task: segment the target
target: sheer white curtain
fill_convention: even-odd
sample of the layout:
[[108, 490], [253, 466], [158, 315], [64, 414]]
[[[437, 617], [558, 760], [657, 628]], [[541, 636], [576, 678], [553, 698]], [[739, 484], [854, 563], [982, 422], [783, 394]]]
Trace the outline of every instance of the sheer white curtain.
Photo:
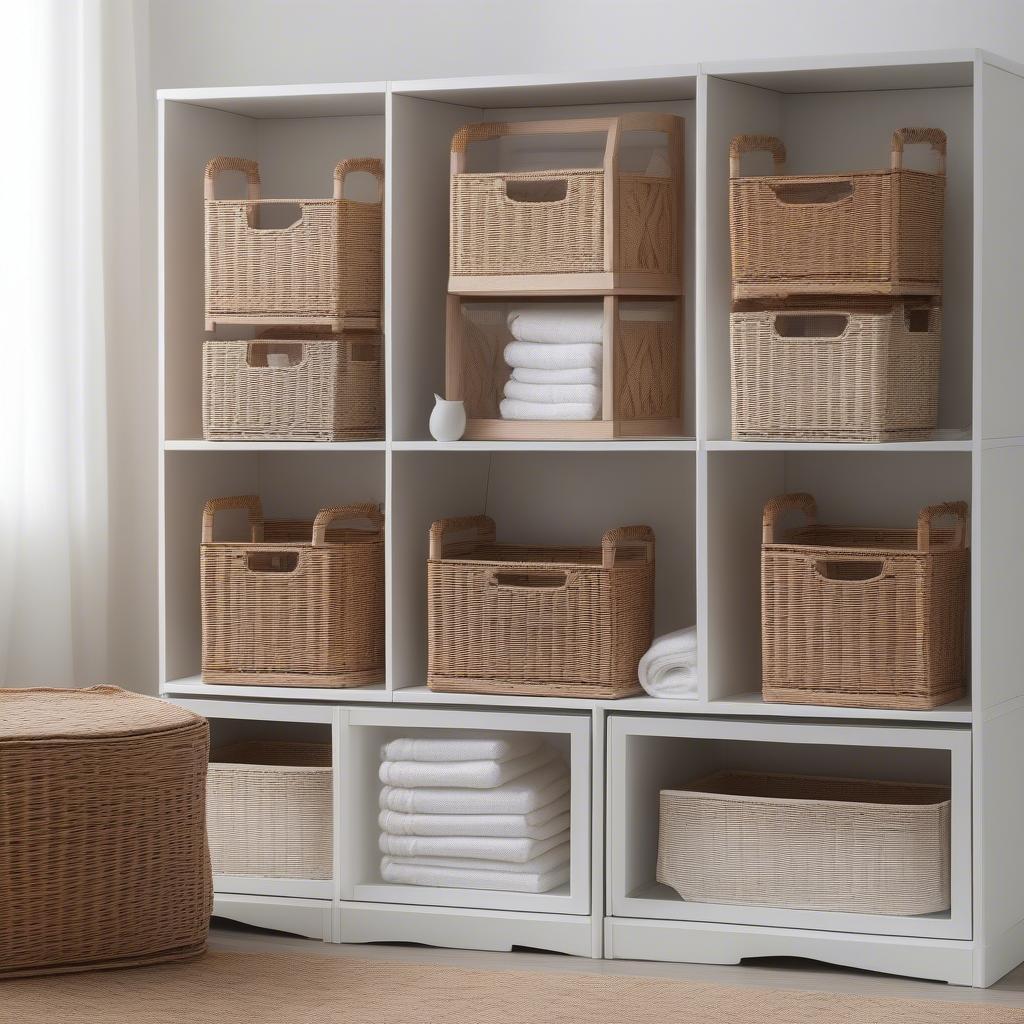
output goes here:
[[33, 0], [5, 6], [5, 57], [0, 66], [7, 148], [0, 165], [5, 222], [1, 280], [5, 313], [0, 328], [0, 685], [86, 685], [111, 679], [112, 635], [116, 635], [118, 599], [112, 596], [110, 554], [115, 545], [112, 486], [123, 471], [119, 439], [112, 434], [108, 403], [112, 391], [123, 387], [113, 361], [133, 328], [138, 346], [152, 343], [141, 335], [138, 148], [132, 0]]

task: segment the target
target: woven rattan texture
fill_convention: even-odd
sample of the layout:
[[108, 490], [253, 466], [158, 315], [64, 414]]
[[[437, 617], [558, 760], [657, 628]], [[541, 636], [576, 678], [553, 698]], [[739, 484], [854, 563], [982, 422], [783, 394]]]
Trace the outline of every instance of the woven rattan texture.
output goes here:
[[950, 908], [950, 794], [946, 787], [854, 780], [723, 772], [680, 789], [661, 792], [657, 880], [674, 888], [685, 901], [904, 916], [943, 912]]
[[384, 669], [384, 565], [383, 518], [374, 504], [322, 509], [316, 520], [325, 527], [336, 519], [370, 520], [374, 528], [331, 530], [320, 543], [313, 542], [314, 523], [264, 523], [257, 498], [248, 497], [207, 502], [204, 520], [223, 508], [249, 507], [254, 540], [247, 542], [204, 542], [201, 547], [202, 673], [205, 682], [262, 685], [346, 687], [381, 683]]
[[208, 771], [208, 832], [213, 871], [218, 874], [299, 879], [328, 879], [332, 877], [332, 761], [330, 744], [252, 741], [214, 750]]
[[[205, 440], [289, 440], [332, 441], [384, 438], [383, 339], [379, 332], [346, 331], [338, 335], [305, 335], [299, 338], [286, 331], [270, 332], [257, 341], [205, 340], [203, 350], [203, 419]], [[270, 354], [284, 355], [292, 360], [286, 368], [266, 365]]]
[[[930, 530], [931, 549], [919, 548], [919, 530], [872, 530], [814, 525], [789, 531], [782, 541], [765, 541], [762, 547], [762, 689], [764, 700], [774, 702], [921, 710], [937, 707], [962, 696], [966, 687], [966, 619], [969, 585], [969, 553], [965, 547], [967, 510], [963, 502], [924, 510], [925, 527], [942, 513], [958, 518], [957, 531]], [[808, 495], [786, 495], [771, 501], [765, 511], [766, 524], [787, 507], [814, 508]]]
[[75, 690], [0, 688], [0, 977], [158, 962], [196, 957], [205, 949], [212, 896], [205, 824], [205, 789], [209, 726], [200, 716], [157, 700], [106, 686]]
[[[941, 343], [941, 307], [936, 303], [923, 306], [920, 302], [828, 297], [770, 304], [761, 308], [735, 310], [730, 319], [731, 343], [732, 425], [735, 439], [811, 439], [821, 441], [880, 441], [929, 437], [936, 427]], [[839, 317], [846, 323], [839, 336], [821, 336], [820, 326]]]
[[[629, 527], [607, 533], [602, 548], [551, 548], [495, 544], [493, 522], [485, 517], [436, 522], [432, 529], [432, 554], [428, 564], [428, 686], [436, 691], [617, 699], [640, 691], [636, 667], [653, 639], [654, 575], [653, 532], [647, 527]], [[446, 532], [468, 524], [477, 530], [477, 539], [452, 549], [440, 549]]]

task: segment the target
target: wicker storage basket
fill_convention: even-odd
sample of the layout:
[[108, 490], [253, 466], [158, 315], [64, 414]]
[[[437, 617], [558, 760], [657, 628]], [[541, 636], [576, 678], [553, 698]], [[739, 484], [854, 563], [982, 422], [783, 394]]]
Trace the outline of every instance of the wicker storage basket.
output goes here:
[[[600, 371], [604, 405], [598, 419], [566, 421], [502, 419], [499, 409], [504, 387], [512, 372], [502, 353], [513, 339], [506, 317], [513, 308], [525, 308], [537, 300], [500, 301], [449, 297], [448, 307], [446, 398], [464, 400], [468, 420], [464, 438], [481, 440], [596, 439], [622, 437], [681, 435], [683, 431], [682, 410], [683, 370], [681, 300], [673, 299], [634, 301], [612, 296], [587, 300], [604, 306], [604, 368]], [[551, 307], [555, 300], [539, 300], [542, 306]]]
[[336, 335], [296, 335], [286, 331], [267, 332], [256, 341], [207, 339], [203, 346], [203, 431], [205, 440], [265, 440], [330, 441], [384, 438], [383, 339], [379, 332], [346, 332]]
[[879, 441], [926, 438], [936, 427], [941, 339], [941, 308], [936, 301], [865, 297], [825, 298], [763, 304], [741, 303], [731, 316], [732, 431], [734, 439], [809, 439], [821, 441]]
[[330, 744], [251, 741], [231, 745], [212, 752], [207, 781], [207, 828], [214, 874], [305, 879], [330, 879], [333, 873], [332, 832], [332, 757]]
[[[499, 292], [506, 277], [509, 289], [558, 291], [581, 288], [599, 292], [618, 287], [647, 288], [649, 292], [678, 294], [681, 288], [680, 227], [682, 204], [682, 119], [673, 115], [653, 113], [573, 120], [469, 124], [457, 131], [452, 144], [450, 293]], [[466, 171], [467, 145], [508, 136], [559, 135], [602, 132], [606, 137], [602, 167], [537, 171], [478, 173]], [[668, 176], [627, 173], [620, 169], [621, 134], [628, 131], [660, 132], [668, 135]]]
[[[964, 501], [926, 507], [919, 515], [916, 529], [869, 529], [815, 525], [816, 504], [809, 494], [790, 494], [772, 499], [764, 508], [762, 559], [762, 622], [763, 698], [770, 702], [921, 710], [937, 707], [964, 695], [966, 678], [965, 623], [969, 584], [969, 555], [966, 547], [968, 510]], [[784, 509], [802, 510], [810, 525], [788, 531], [784, 540], [776, 540], [776, 518]], [[949, 516], [956, 522], [952, 530], [933, 529], [934, 520]]]
[[[258, 163], [248, 159], [220, 156], [208, 162], [205, 172], [206, 330], [213, 330], [217, 323], [268, 323], [325, 326], [334, 331], [345, 329], [374, 329], [380, 327], [383, 275], [383, 163], [375, 158], [356, 158], [339, 161], [334, 170], [334, 193], [331, 199], [261, 199]], [[378, 197], [376, 202], [361, 202], [343, 198], [346, 175], [360, 171], [371, 173], [378, 179]], [[216, 176], [225, 171], [242, 171], [248, 180], [248, 197], [243, 200], [215, 199]], [[299, 207], [299, 219], [288, 227], [261, 229], [260, 216], [275, 213], [275, 208]]]
[[[374, 504], [358, 504], [321, 509], [312, 523], [263, 520], [259, 497], [247, 496], [209, 500], [204, 507], [201, 554], [202, 672], [203, 682], [252, 685], [350, 687], [382, 682], [384, 666], [384, 566], [383, 517]], [[250, 542], [220, 542], [213, 539], [214, 515], [229, 508], [249, 511]], [[367, 520], [371, 529], [326, 529], [335, 520]]]
[[[892, 170], [834, 175], [782, 176], [786, 150], [778, 139], [768, 136], [743, 135], [733, 138], [730, 151], [730, 224], [734, 299], [802, 293], [867, 294], [940, 294], [942, 282], [946, 136], [940, 129], [897, 129], [892, 138]], [[909, 143], [929, 143], [938, 154], [939, 168], [936, 174], [902, 168], [903, 147]], [[739, 176], [741, 154], [761, 150], [772, 152], [776, 173], [770, 176]]]
[[604, 533], [601, 548], [561, 548], [495, 544], [495, 523], [486, 515], [440, 520], [431, 526], [428, 571], [428, 686], [435, 691], [616, 699], [639, 692], [637, 664], [652, 642], [654, 597], [654, 534], [648, 526], [621, 527]]
[[679, 790], [661, 791], [657, 880], [674, 888], [684, 900], [694, 902], [772, 906], [782, 908], [908, 916], [942, 912], [950, 909], [950, 805], [948, 788], [942, 786], [722, 771]]

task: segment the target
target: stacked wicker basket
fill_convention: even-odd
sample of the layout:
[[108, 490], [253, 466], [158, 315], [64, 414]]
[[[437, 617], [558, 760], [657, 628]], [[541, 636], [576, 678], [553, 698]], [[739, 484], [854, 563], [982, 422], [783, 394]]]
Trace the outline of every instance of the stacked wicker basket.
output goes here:
[[[383, 337], [380, 331], [383, 284], [383, 164], [375, 158], [342, 159], [334, 169], [334, 198], [306, 200], [261, 199], [259, 169], [253, 160], [217, 156], [205, 169], [206, 327], [209, 332], [221, 324], [271, 327], [254, 339], [207, 339], [203, 347], [203, 431], [206, 440], [334, 441], [383, 438]], [[359, 202], [343, 196], [348, 175], [364, 171], [377, 177], [378, 194], [375, 202]], [[245, 174], [249, 186], [246, 199], [216, 199], [216, 178], [229, 170]], [[293, 207], [298, 207], [299, 219], [287, 226], [263, 226]]]
[[[446, 398], [465, 402], [468, 421], [465, 438], [499, 440], [604, 438], [682, 434], [682, 119], [668, 114], [638, 113], [614, 117], [466, 125], [454, 135], [451, 153], [450, 276], [447, 318]], [[507, 319], [510, 298], [520, 310], [562, 303], [569, 296], [590, 305], [601, 315], [601, 337], [589, 338], [593, 348], [585, 387], [562, 387], [568, 378], [557, 378], [565, 419], [502, 417], [498, 407], [512, 371], [502, 355], [513, 338]], [[606, 139], [601, 167], [480, 173], [467, 168], [469, 147], [512, 137], [574, 135], [600, 132]], [[643, 174], [628, 168], [623, 136], [629, 133], [654, 133], [667, 139], [667, 156], [659, 165], [656, 153]], [[582, 404], [581, 391], [590, 397], [591, 405]]]

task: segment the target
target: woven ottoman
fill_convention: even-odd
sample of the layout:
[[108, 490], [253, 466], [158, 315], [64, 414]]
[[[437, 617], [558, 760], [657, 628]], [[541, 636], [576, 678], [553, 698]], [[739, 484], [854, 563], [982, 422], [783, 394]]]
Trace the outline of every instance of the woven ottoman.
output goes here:
[[195, 957], [205, 951], [212, 898], [205, 820], [205, 784], [208, 755], [208, 725], [204, 719], [182, 708], [107, 685], [84, 689], [0, 689], [0, 977], [149, 964]]

